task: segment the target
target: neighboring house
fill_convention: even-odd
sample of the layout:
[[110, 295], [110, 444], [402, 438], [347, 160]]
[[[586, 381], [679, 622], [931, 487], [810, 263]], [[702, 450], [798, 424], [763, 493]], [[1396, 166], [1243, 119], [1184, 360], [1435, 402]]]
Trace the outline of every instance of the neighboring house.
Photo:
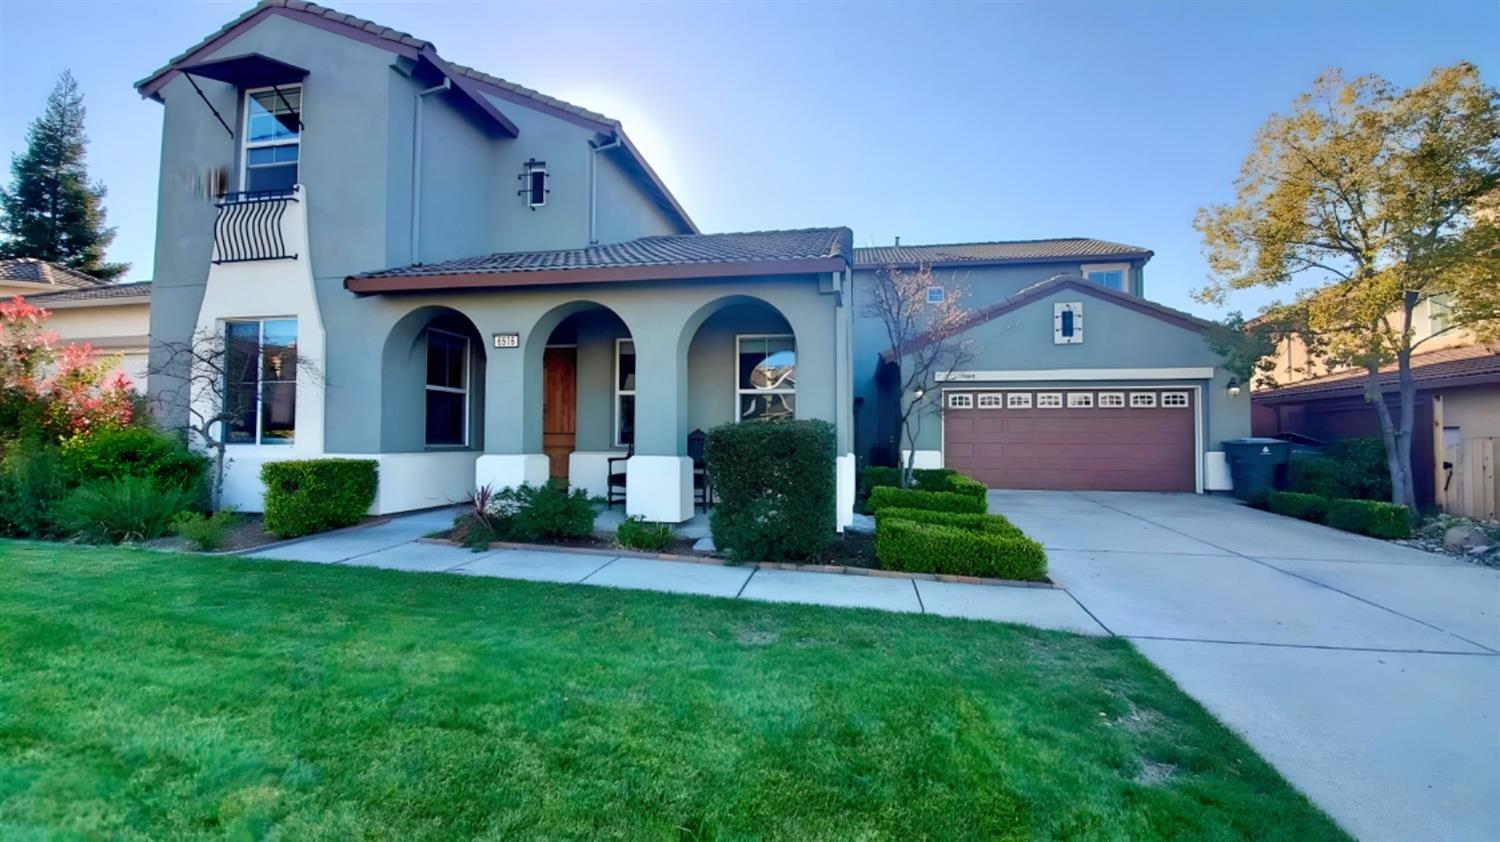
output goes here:
[[905, 457], [909, 447], [896, 439], [900, 401], [912, 398], [892, 393], [896, 378], [882, 368], [899, 363], [881, 322], [864, 311], [874, 273], [885, 267], [932, 266], [939, 286], [928, 295], [945, 296], [948, 286], [963, 286], [971, 325], [965, 332], [971, 358], [962, 370], [942, 374], [925, 390], [914, 463], [919, 467], [953, 467], [998, 488], [1194, 491], [1227, 490], [1230, 486], [1220, 441], [1249, 434], [1248, 397], [1236, 389], [1203, 338], [1207, 323], [1144, 299], [1144, 266], [1153, 253], [1140, 247], [1083, 238], [1051, 240], [856, 249], [856, 411], [861, 455], [879, 463]]
[[47, 326], [58, 334], [59, 345], [88, 344], [104, 355], [121, 355], [119, 370], [129, 376], [138, 392], [148, 391], [148, 340], [152, 286], [149, 282], [111, 284], [81, 272], [36, 259], [19, 258], [0, 260], [0, 297], [23, 296], [29, 303], [51, 311]]
[[[1412, 368], [1417, 387], [1412, 458], [1417, 505], [1480, 518], [1500, 518], [1500, 486], [1495, 461], [1500, 452], [1500, 348], [1482, 346], [1471, 331], [1451, 326], [1444, 296], [1434, 296], [1419, 302], [1412, 315]], [[1270, 373], [1276, 385], [1258, 383], [1252, 395], [1254, 432], [1258, 435], [1298, 434], [1326, 442], [1382, 435], [1377, 412], [1365, 398], [1369, 374], [1364, 368], [1332, 367], [1309, 351], [1304, 342], [1294, 334], [1279, 342]], [[1399, 411], [1399, 396], [1394, 363], [1382, 368], [1381, 391], [1393, 414]]]
[[[279, 459], [337, 455], [376, 459], [382, 474], [376, 512], [421, 508], [464, 498], [478, 484], [505, 486], [557, 477], [603, 495], [612, 459], [627, 456], [626, 511], [652, 520], [678, 522], [692, 516], [694, 489], [688, 435], [726, 422], [787, 417], [827, 420], [835, 427], [839, 524], [852, 520], [856, 450], [869, 454], [878, 431], [874, 371], [887, 345], [855, 311], [863, 271], [901, 257], [875, 254], [857, 270], [852, 231], [841, 227], [703, 235], [614, 120], [443, 59], [430, 42], [299, 0], [265, 0], [137, 84], [139, 92], [165, 105], [155, 274], [161, 287], [152, 315], [153, 354], [202, 334], [228, 336], [233, 370], [228, 387], [251, 408], [230, 426], [226, 501], [249, 511], [261, 507], [260, 464]], [[1174, 387], [1190, 395], [1195, 467], [1202, 442], [1238, 433], [1219, 416], [1217, 397], [1200, 395], [1216, 381], [1202, 347], [1176, 338], [1190, 321], [1138, 300], [1146, 251], [1099, 242], [1069, 240], [1019, 246], [1025, 253], [993, 256], [1019, 244], [973, 247], [990, 256], [964, 264], [997, 300], [1059, 271], [1092, 272], [1101, 304], [1149, 321], [1115, 334], [1110, 317], [1069, 360], [1053, 349], [1023, 348], [1036, 359], [986, 359], [987, 368], [1044, 369], [1076, 386]], [[163, 408], [166, 423], [186, 421], [186, 406]], [[176, 384], [156, 375], [152, 393], [168, 395]], [[864, 403], [857, 434], [854, 405]]]
[[[1472, 517], [1496, 519], [1500, 514], [1500, 472], [1495, 461], [1500, 455], [1500, 350], [1477, 344], [1462, 344], [1414, 353], [1410, 363], [1417, 388], [1412, 456], [1417, 504]], [[1381, 433], [1377, 412], [1365, 398], [1369, 374], [1361, 368], [1344, 370], [1253, 393], [1255, 432], [1260, 435], [1299, 434], [1326, 442], [1357, 437], [1380, 437]], [[1395, 363], [1383, 367], [1380, 382], [1383, 395], [1393, 414], [1398, 411], [1399, 395]]]

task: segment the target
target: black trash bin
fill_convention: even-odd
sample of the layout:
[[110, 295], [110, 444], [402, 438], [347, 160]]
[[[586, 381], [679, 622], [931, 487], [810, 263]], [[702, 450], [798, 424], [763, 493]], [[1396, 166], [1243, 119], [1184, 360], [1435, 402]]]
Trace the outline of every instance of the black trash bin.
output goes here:
[[1232, 477], [1234, 495], [1241, 500], [1253, 503], [1263, 502], [1269, 492], [1277, 488], [1278, 475], [1290, 459], [1291, 443], [1282, 440], [1260, 437], [1246, 437], [1223, 442]]

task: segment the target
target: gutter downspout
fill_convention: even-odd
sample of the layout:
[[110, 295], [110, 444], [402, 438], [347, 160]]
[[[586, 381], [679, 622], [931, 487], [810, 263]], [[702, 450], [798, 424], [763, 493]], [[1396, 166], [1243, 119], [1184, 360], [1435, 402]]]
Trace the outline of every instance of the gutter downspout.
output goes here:
[[611, 141], [603, 145], [593, 145], [591, 140], [591, 154], [589, 158], [589, 245], [597, 244], [597, 155], [602, 152], [621, 147], [622, 143], [617, 134]]
[[451, 90], [452, 83], [450, 78], [445, 77], [441, 84], [420, 91], [415, 94], [414, 132], [412, 158], [412, 179], [410, 249], [410, 263], [416, 266], [420, 261], [419, 240], [422, 174], [423, 124], [423, 101], [429, 95]]

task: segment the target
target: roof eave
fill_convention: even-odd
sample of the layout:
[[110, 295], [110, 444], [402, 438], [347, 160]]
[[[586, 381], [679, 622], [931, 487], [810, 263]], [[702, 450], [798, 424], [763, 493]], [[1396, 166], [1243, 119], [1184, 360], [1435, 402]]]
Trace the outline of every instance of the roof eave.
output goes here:
[[1001, 265], [1039, 264], [1084, 261], [1100, 262], [1138, 260], [1149, 261], [1154, 255], [1154, 251], [1145, 251], [1110, 254], [1083, 254], [1036, 257], [927, 261], [885, 262], [855, 263], [855, 270], [878, 270], [884, 268], [910, 269], [925, 266], [935, 269], [979, 267]]
[[496, 272], [481, 272], [375, 277], [350, 276], [345, 279], [344, 288], [358, 294], [378, 294], [486, 289], [601, 283], [637, 282], [756, 276], [818, 274], [846, 270], [849, 264], [842, 256], [803, 259], [697, 263]]

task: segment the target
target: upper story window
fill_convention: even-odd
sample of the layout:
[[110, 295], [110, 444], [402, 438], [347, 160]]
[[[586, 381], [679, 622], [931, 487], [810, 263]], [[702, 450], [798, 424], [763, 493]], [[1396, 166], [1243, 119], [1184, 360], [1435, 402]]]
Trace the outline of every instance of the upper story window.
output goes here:
[[945, 299], [945, 289], [941, 286], [929, 286], [926, 291], [926, 301], [930, 304], [937, 304], [942, 303]]
[[295, 319], [226, 321], [224, 412], [231, 419], [226, 424], [225, 442], [231, 444], [289, 445], [294, 442], [296, 405], [297, 323]]
[[796, 386], [796, 354], [794, 337], [789, 335], [743, 336], [737, 337], [738, 374], [737, 387], [737, 420], [763, 420], [792, 419], [795, 414]]
[[545, 161], [540, 161], [533, 158], [526, 161], [523, 167], [523, 171], [519, 177], [524, 183], [519, 193], [524, 197], [529, 208], [533, 210], [546, 204], [546, 196], [550, 191], [548, 184], [548, 174]]
[[1097, 264], [1095, 265], [1083, 265], [1081, 269], [1083, 276], [1087, 279], [1104, 287], [1123, 292], [1130, 292], [1129, 279], [1129, 264]]
[[302, 90], [300, 84], [273, 88], [253, 89], [246, 92], [242, 185], [245, 192], [289, 190], [298, 183], [299, 173]]

